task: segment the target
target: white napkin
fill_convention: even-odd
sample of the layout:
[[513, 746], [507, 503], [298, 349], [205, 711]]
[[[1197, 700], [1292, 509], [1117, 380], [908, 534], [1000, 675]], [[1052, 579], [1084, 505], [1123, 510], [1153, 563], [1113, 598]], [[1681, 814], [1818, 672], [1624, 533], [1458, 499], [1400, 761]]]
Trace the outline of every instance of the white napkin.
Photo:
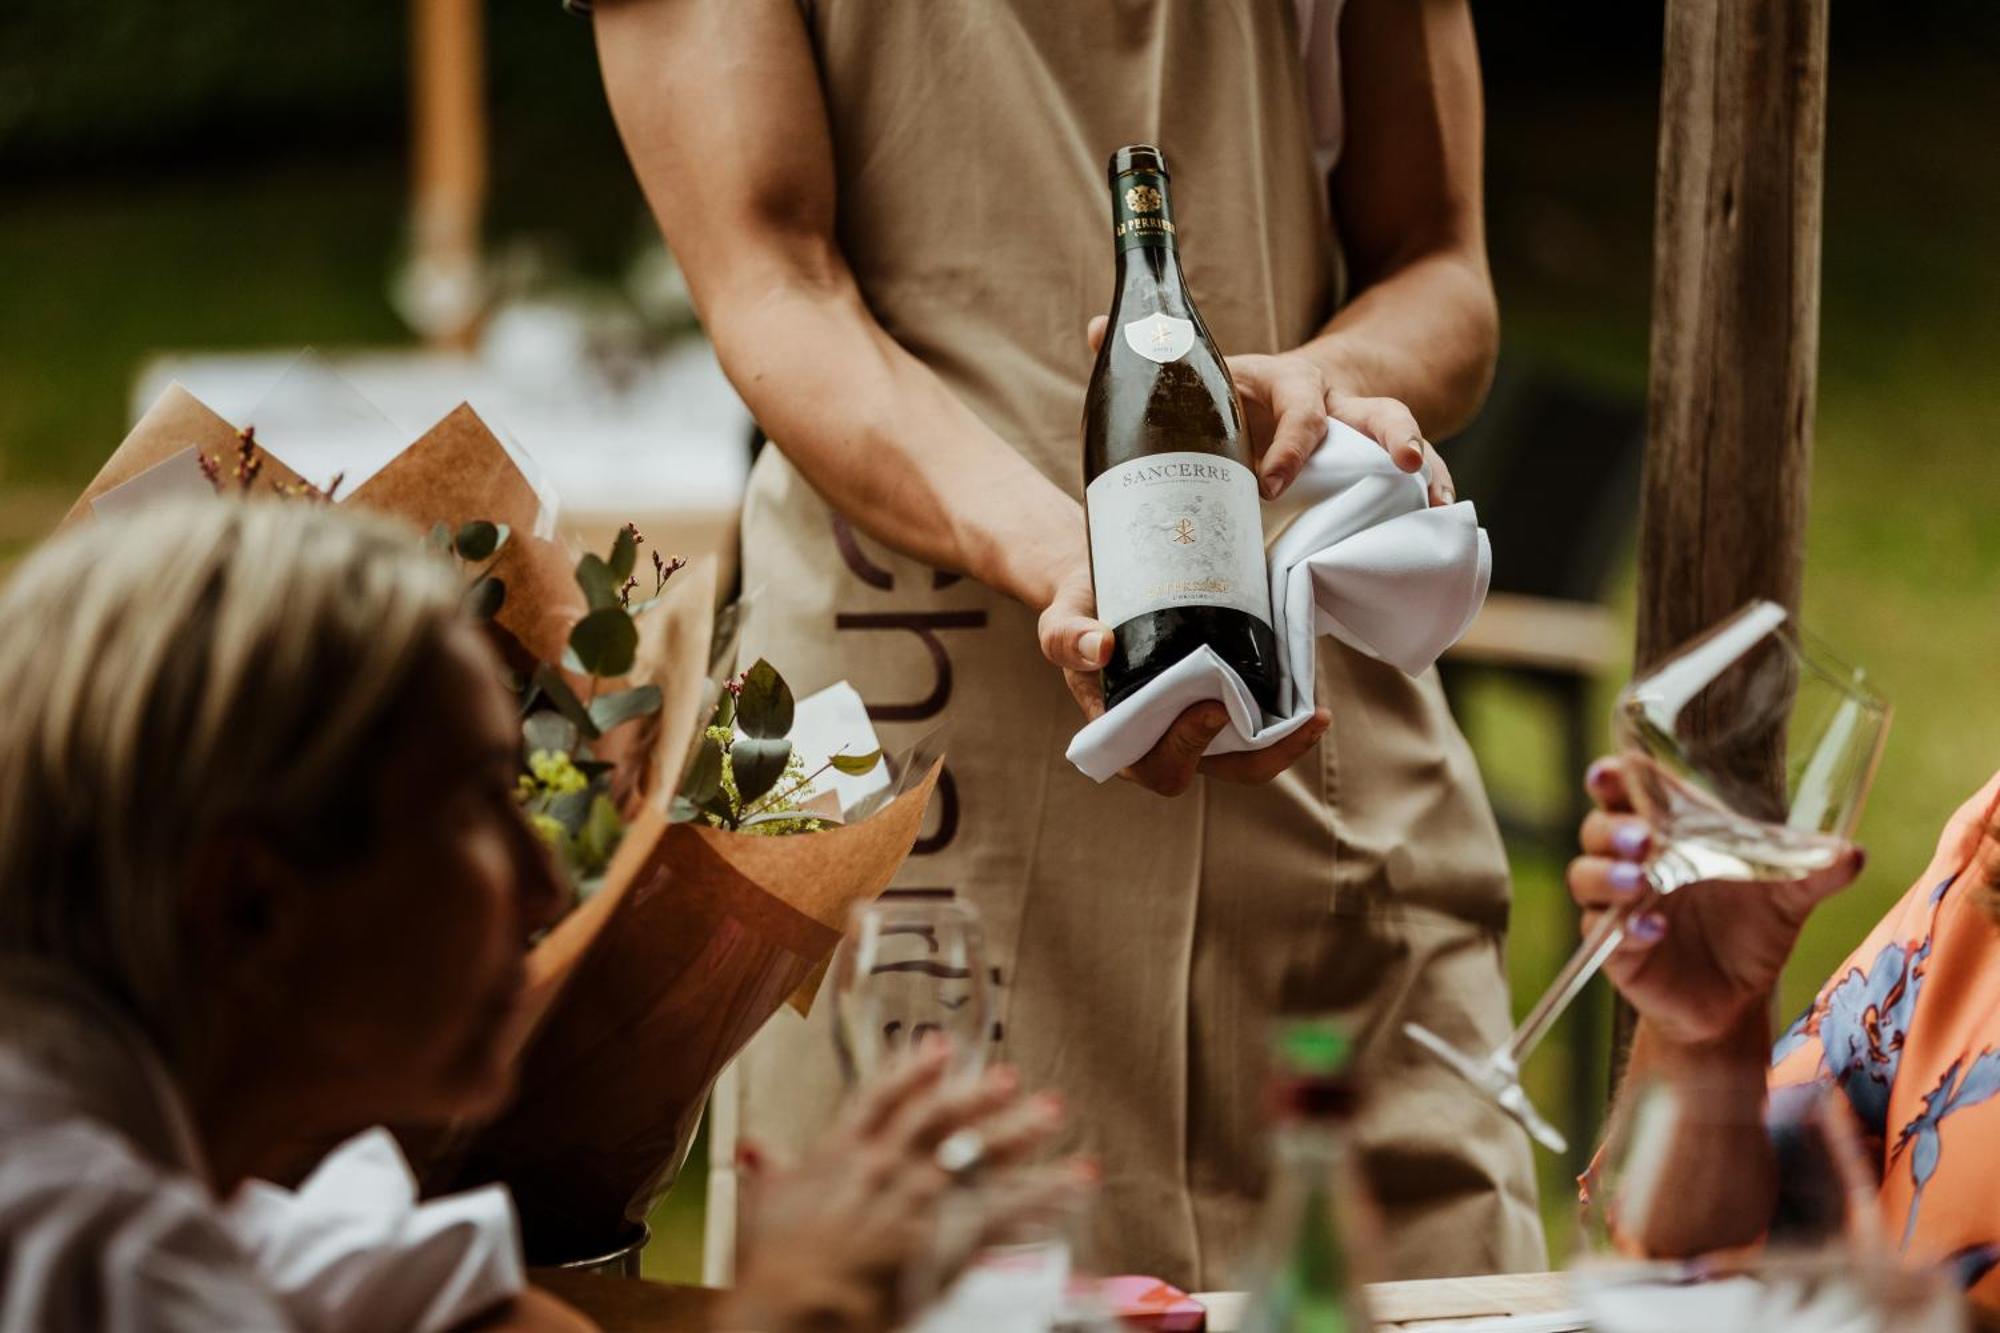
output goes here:
[[521, 1293], [525, 1282], [513, 1204], [504, 1187], [493, 1186], [418, 1204], [417, 1183], [389, 1132], [376, 1128], [355, 1137], [332, 1152], [294, 1192], [259, 1180], [246, 1183], [228, 1204], [224, 1221], [303, 1329], [362, 1329], [431, 1331], [455, 1327]]
[[1214, 651], [1203, 646], [1075, 734], [1066, 755], [1086, 775], [1102, 783], [1147, 754], [1186, 708], [1219, 699], [1228, 711], [1229, 723], [1209, 746], [1209, 755], [1264, 749], [1300, 728], [1313, 715], [1317, 637], [1323, 633], [1416, 676], [1462, 636], [1485, 601], [1491, 567], [1489, 543], [1470, 501], [1434, 508], [1428, 506], [1428, 474], [1403, 473], [1374, 440], [1330, 418], [1327, 436], [1281, 502], [1298, 515], [1266, 542], [1280, 671], [1279, 715], [1264, 716], [1244, 683]]

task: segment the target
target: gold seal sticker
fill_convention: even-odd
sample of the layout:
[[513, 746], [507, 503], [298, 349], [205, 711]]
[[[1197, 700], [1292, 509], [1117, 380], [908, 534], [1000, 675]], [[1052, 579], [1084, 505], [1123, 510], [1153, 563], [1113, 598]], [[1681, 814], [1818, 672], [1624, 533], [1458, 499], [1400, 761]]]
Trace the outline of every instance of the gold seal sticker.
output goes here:
[[1140, 184], [1127, 189], [1124, 198], [1128, 210], [1138, 214], [1159, 212], [1164, 204], [1160, 190], [1150, 185]]

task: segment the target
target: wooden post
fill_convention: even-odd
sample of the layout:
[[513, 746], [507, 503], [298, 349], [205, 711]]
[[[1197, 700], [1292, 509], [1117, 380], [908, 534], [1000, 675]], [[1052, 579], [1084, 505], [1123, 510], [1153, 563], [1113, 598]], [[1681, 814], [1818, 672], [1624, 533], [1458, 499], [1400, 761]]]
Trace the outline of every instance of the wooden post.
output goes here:
[[481, 228], [487, 181], [487, 142], [484, 101], [482, 0], [414, 0], [412, 15], [412, 74], [413, 158], [412, 255], [403, 304], [406, 316], [433, 344], [465, 346], [473, 335], [481, 303]]
[[[1768, 597], [1796, 610], [1800, 590], [1815, 400], [1819, 313], [1821, 215], [1829, 0], [1668, 0], [1662, 83], [1648, 437], [1641, 506], [1636, 664], [1642, 669], [1754, 597]], [[1611, 1080], [1615, 1089], [1629, 1047], [1633, 1018], [1621, 1003], [1615, 1030]]]

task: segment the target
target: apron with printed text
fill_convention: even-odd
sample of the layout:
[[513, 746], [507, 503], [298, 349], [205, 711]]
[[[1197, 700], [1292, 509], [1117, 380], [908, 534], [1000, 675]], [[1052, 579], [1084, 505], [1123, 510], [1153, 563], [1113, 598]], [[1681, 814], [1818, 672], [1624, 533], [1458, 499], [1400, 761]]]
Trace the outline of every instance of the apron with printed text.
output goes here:
[[[742, 528], [744, 584], [756, 597], [743, 661], [766, 655], [802, 696], [844, 678], [860, 692], [890, 753], [945, 725], [949, 759], [923, 834], [891, 893], [961, 897], [983, 914], [996, 984], [999, 1053], [1031, 1086], [1060, 1089], [1070, 1110], [1065, 1149], [1093, 1154], [1104, 1171], [1093, 1244], [1119, 1271], [1150, 1273], [1192, 1290], [1230, 1285], [1252, 1234], [1265, 1179], [1264, 1044], [1274, 1015], [1337, 1014], [1354, 1028], [1367, 1098], [1353, 1133], [1386, 1223], [1388, 1275], [1400, 1278], [1545, 1267], [1525, 1136], [1401, 1038], [1402, 1023], [1420, 1021], [1466, 1048], [1497, 1045], [1510, 1023], [1502, 956], [1509, 884], [1496, 826], [1433, 672], [1417, 679], [1322, 639], [1318, 697], [1335, 715], [1326, 740], [1277, 781], [1259, 788], [1204, 781], [1169, 801], [1122, 781], [1093, 785], [1063, 759], [1081, 715], [1036, 645], [1035, 613], [974, 582], [898, 556], [843, 522], [791, 466], [778, 439], [754, 467]], [[838, 169], [840, 243], [876, 319], [1004, 438], [1065, 490], [1081, 495], [1079, 418], [1091, 364], [1083, 326], [1110, 304], [1113, 263], [1104, 162], [1122, 143], [1159, 143], [1173, 173], [1181, 253], [1197, 303], [1224, 353], [1283, 351], [1313, 337], [1335, 309], [1339, 268], [1323, 176], [1315, 169], [1293, 0], [814, 0], [803, 9], [819, 63]], [[738, 1134], [790, 1150], [825, 1126], [841, 1090], [825, 996], [808, 1020], [786, 1011], [751, 1046], [718, 1099], [715, 1146], [725, 1162]]]

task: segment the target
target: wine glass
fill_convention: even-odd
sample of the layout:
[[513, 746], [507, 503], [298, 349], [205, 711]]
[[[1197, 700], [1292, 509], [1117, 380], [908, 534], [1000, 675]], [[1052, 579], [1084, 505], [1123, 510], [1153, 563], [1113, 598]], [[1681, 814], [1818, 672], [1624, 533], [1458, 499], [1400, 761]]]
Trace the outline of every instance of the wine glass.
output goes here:
[[871, 1079], [888, 1057], [936, 1032], [952, 1040], [951, 1077], [971, 1079], [984, 1068], [990, 1045], [992, 1010], [984, 936], [979, 919], [971, 905], [955, 900], [891, 897], [857, 905], [833, 962], [833, 1024], [837, 1051], [849, 1086]]
[[[1715, 1333], [1757, 1333], [1778, 1328], [1808, 1333], [1952, 1333], [1960, 1327], [1961, 1296], [1949, 1274], [1937, 1265], [1906, 1266], [1884, 1225], [1869, 1150], [1846, 1098], [1837, 1086], [1815, 1083], [1766, 1092], [1761, 1067], [1739, 1072], [1677, 1079], [1636, 1078], [1621, 1096], [1602, 1146], [1582, 1180], [1580, 1250], [1569, 1268], [1569, 1289], [1590, 1327], [1608, 1333], [1638, 1333], [1699, 1328]], [[1748, 1164], [1760, 1154], [1775, 1167], [1768, 1190], [1753, 1186], [1763, 1175]]]
[[1801, 633], [1783, 606], [1757, 600], [1633, 681], [1620, 694], [1613, 718], [1626, 787], [1658, 850], [1646, 864], [1647, 889], [1628, 903], [1607, 912], [1512, 1035], [1489, 1054], [1468, 1055], [1420, 1024], [1405, 1024], [1404, 1034], [1511, 1114], [1539, 1144], [1560, 1154], [1568, 1140], [1536, 1110], [1519, 1082], [1521, 1066], [1623, 939], [1627, 922], [1679, 888], [1701, 881], [1765, 882], [1803, 878], [1841, 858], [1854, 834], [1890, 721], [1890, 706], [1862, 678]]

